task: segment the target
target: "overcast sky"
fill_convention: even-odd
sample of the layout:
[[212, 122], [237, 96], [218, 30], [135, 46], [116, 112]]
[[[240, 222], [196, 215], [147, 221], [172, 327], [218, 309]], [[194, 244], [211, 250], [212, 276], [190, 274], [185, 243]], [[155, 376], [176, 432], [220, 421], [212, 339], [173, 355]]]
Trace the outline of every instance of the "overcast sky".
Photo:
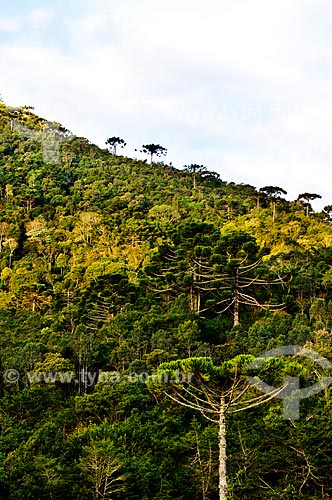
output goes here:
[[2, 2], [0, 24], [0, 92], [6, 104], [13, 106], [33, 105], [36, 113], [48, 119], [60, 122], [77, 135], [84, 136], [104, 148], [106, 137], [116, 135], [124, 138], [128, 144], [123, 153], [135, 157], [135, 149], [146, 143], [159, 143], [168, 149], [166, 160], [178, 167], [192, 163], [202, 164], [219, 172], [223, 180], [248, 183], [258, 188], [268, 185], [277, 185], [288, 191], [287, 199], [295, 199], [299, 193], [311, 192], [323, 195], [322, 202], [314, 204], [316, 210], [332, 203], [332, 5], [330, 0], [171, 0], [165, 2], [154, 0], [14, 0]]

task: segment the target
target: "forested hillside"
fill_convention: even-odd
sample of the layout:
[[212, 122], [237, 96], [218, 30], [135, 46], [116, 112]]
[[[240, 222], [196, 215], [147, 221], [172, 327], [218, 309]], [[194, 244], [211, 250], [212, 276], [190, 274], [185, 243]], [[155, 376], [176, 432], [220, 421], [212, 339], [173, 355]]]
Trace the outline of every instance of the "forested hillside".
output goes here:
[[[145, 381], [161, 364], [185, 358], [210, 357], [216, 366], [240, 355], [258, 355], [275, 347], [292, 344], [309, 347], [332, 361], [332, 207], [326, 207], [322, 213], [315, 213], [309, 205], [316, 193], [302, 193], [294, 202], [285, 201], [283, 189], [277, 186], [254, 186], [224, 182], [219, 175], [195, 164], [181, 170], [154, 157], [154, 161], [138, 161], [95, 146], [86, 139], [72, 136], [63, 126], [37, 117], [29, 107], [11, 108], [0, 102], [0, 328], [1, 332], [0, 467], [0, 498], [13, 500], [44, 499], [83, 500], [100, 499], [129, 500], [213, 500], [218, 498], [218, 428], [198, 412], [150, 390]], [[301, 419], [288, 421], [282, 419], [282, 401], [276, 400], [227, 417], [228, 495], [230, 499], [332, 499], [331, 467], [332, 409], [329, 389], [301, 402]], [[306, 385], [316, 371], [313, 364], [302, 381]]]

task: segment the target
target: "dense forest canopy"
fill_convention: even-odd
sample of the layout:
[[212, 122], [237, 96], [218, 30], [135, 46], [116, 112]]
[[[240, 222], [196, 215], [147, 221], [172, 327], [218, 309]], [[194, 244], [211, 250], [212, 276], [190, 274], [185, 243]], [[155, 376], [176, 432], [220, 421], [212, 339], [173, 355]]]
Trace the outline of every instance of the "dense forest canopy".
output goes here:
[[[163, 365], [187, 358], [203, 358], [218, 366], [242, 355], [255, 356], [275, 347], [291, 344], [305, 346], [332, 360], [332, 210], [328, 205], [320, 214], [313, 211], [310, 202], [320, 195], [305, 192], [292, 202], [284, 200], [285, 189], [275, 186], [256, 187], [226, 182], [202, 165], [188, 164], [183, 170], [158, 160], [167, 152], [163, 145], [145, 144], [149, 160], [139, 161], [119, 155], [125, 139], [113, 136], [107, 142], [111, 149], [101, 149], [84, 138], [74, 136], [64, 127], [36, 116], [31, 107], [12, 108], [0, 102], [0, 323], [1, 334], [0, 465], [0, 499], [50, 499], [213, 500], [218, 498], [217, 427], [191, 408], [184, 407], [149, 390], [145, 380]], [[228, 497], [234, 499], [332, 499], [331, 470], [332, 412], [329, 388], [316, 396], [301, 402], [301, 419], [289, 422], [282, 419], [282, 402], [278, 400], [229, 416], [227, 437]], [[301, 368], [301, 384], [310, 386], [316, 373], [308, 361]], [[56, 372], [68, 378], [53, 378]]]

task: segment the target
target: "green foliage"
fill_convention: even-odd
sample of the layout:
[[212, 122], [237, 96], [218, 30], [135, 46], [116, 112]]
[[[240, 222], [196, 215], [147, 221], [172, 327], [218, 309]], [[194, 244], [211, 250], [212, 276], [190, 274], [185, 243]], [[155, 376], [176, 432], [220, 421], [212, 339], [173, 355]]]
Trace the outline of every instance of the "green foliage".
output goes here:
[[[149, 393], [144, 381], [157, 372], [199, 372], [204, 380], [217, 382], [244, 370], [253, 357], [274, 347], [290, 344], [306, 345], [331, 360], [332, 296], [332, 230], [329, 206], [322, 214], [314, 213], [308, 203], [317, 195], [305, 193], [297, 201], [287, 202], [280, 197], [284, 190], [273, 185], [258, 190], [246, 184], [227, 183], [201, 165], [190, 164], [184, 171], [158, 161], [151, 165], [98, 148], [86, 139], [72, 136], [63, 126], [36, 116], [30, 107], [11, 108], [0, 101], [0, 334], [2, 383], [0, 389], [0, 497], [9, 500], [37, 499], [89, 500], [93, 498], [181, 500], [216, 498], [217, 456], [214, 448], [215, 428], [189, 408], [180, 408]], [[230, 418], [228, 426], [230, 490], [233, 498], [264, 499], [319, 499], [332, 494], [330, 476], [331, 407], [329, 390], [301, 403], [301, 420], [293, 425], [282, 420], [280, 402]], [[309, 385], [316, 379], [310, 362], [287, 365], [279, 360], [265, 367], [264, 380], [279, 383], [285, 374], [300, 373], [301, 383]], [[29, 371], [38, 375], [60, 373], [74, 374], [70, 383], [29, 382]], [[158, 144], [143, 145], [151, 160], [167, 152]], [[121, 486], [119, 491], [105, 490], [107, 476]], [[20, 378], [12, 382], [5, 377], [10, 369], [18, 370]], [[122, 138], [110, 137], [109, 147], [124, 146]], [[141, 381], [132, 382], [135, 374], [144, 374]], [[237, 300], [239, 324], [234, 325]], [[83, 378], [88, 371], [92, 379]]]

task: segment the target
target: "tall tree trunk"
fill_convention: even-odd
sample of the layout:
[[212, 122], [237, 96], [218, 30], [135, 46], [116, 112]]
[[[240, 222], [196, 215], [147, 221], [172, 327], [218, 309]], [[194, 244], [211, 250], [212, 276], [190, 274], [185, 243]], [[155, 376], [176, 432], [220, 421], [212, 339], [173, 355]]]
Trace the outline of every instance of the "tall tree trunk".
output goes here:
[[239, 278], [239, 269], [237, 269], [236, 272], [235, 284], [234, 295], [234, 322], [233, 326], [237, 326], [239, 323], [239, 309], [240, 301], [238, 288]]
[[219, 428], [218, 436], [219, 452], [219, 500], [227, 500], [227, 489], [226, 466], [226, 434], [225, 405], [225, 399], [222, 395], [220, 403]]
[[[197, 289], [194, 289], [194, 285], [193, 287], [194, 301], [194, 309], [195, 313], [199, 315], [200, 313], [200, 307], [201, 299], [200, 290], [198, 286]], [[199, 282], [199, 275], [196, 274], [196, 270], [194, 267], [193, 274], [193, 285], [196, 283]]]
[[199, 289], [198, 288], [197, 295], [197, 311], [196, 311], [199, 316], [200, 313], [200, 309], [201, 297]]
[[239, 323], [239, 299], [238, 292], [236, 289], [235, 293], [234, 302], [234, 321], [233, 326], [237, 326]]
[[191, 286], [190, 289], [190, 308], [191, 310], [195, 310], [194, 297], [193, 290], [193, 286]]

